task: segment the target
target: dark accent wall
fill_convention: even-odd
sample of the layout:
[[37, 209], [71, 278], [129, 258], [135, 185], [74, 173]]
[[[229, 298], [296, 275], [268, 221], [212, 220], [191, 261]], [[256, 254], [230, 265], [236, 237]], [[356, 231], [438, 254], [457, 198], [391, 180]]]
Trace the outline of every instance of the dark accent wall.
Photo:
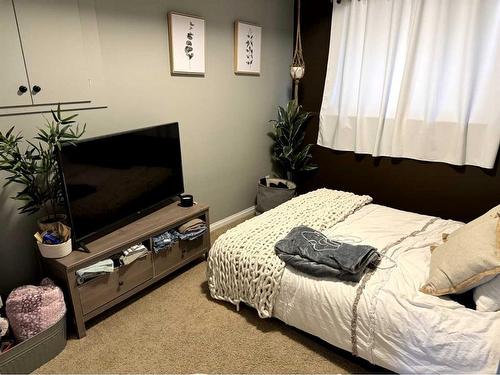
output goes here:
[[[498, 155], [494, 169], [490, 170], [470, 166], [458, 167], [443, 163], [425, 162], [402, 158], [374, 157], [367, 155], [357, 155], [352, 152], [339, 152], [314, 145], [313, 150], [314, 161], [319, 165], [319, 170], [303, 181], [303, 188], [307, 190], [324, 187], [371, 195], [376, 203], [400, 209], [464, 221], [469, 221], [496, 205], [500, 204], [500, 165]], [[306, 140], [311, 143], [316, 143], [318, 128], [318, 114], [320, 110], [327, 64], [330, 30], [332, 4], [330, 0], [317, 0], [313, 1], [303, 1], [301, 5], [302, 19], [301, 27], [306, 74], [299, 88], [299, 101], [307, 111], [313, 112], [314, 116], [308, 125]]]

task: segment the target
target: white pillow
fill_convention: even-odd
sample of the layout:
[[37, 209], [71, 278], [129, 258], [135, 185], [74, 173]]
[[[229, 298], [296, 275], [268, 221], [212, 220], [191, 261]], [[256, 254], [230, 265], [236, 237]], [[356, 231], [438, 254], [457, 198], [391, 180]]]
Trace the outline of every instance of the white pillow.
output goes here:
[[489, 281], [475, 288], [473, 294], [473, 298], [476, 304], [476, 310], [486, 312], [494, 312], [500, 310], [500, 275], [497, 275], [496, 277]]

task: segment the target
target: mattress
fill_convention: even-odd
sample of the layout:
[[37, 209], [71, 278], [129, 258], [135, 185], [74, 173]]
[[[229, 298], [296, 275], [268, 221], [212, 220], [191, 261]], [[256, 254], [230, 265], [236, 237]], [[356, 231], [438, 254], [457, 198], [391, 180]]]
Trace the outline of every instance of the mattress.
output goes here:
[[324, 232], [330, 238], [352, 243], [368, 244], [386, 252], [380, 264], [359, 294], [357, 305], [353, 310], [359, 284], [331, 279], [319, 279], [306, 275], [287, 267], [282, 277], [280, 291], [275, 302], [273, 315], [288, 324], [319, 337], [335, 346], [357, 354], [371, 362], [396, 372], [483, 372], [496, 373], [500, 357], [500, 312], [481, 312], [466, 308], [447, 297], [435, 297], [419, 292], [419, 288], [427, 278], [430, 259], [430, 245], [441, 242], [442, 233], [450, 233], [460, 227], [462, 223], [393, 209], [375, 204], [369, 204], [351, 215], [347, 219]]

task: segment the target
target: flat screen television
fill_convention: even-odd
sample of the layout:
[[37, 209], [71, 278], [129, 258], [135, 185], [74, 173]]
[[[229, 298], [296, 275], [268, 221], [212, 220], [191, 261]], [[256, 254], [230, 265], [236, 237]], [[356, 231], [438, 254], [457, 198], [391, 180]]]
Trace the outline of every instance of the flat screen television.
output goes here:
[[64, 145], [59, 154], [59, 163], [68, 216], [72, 229], [73, 240], [78, 244], [88, 243], [163, 206], [184, 190], [181, 157], [181, 153], [178, 123], [172, 123], [78, 141], [76, 145]]

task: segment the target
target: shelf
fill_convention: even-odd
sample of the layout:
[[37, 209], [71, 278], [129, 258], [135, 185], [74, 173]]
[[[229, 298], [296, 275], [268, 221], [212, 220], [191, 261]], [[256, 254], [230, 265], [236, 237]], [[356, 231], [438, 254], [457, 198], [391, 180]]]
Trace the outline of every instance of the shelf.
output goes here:
[[121, 228], [86, 245], [91, 253], [86, 253], [79, 251], [74, 251], [66, 257], [55, 260], [59, 265], [67, 269], [78, 269], [96, 262], [104, 258], [111, 253], [126, 248], [127, 246], [142, 242], [147, 238], [177, 226], [181, 222], [186, 222], [195, 217], [208, 210], [208, 206], [203, 204], [197, 204], [191, 207], [181, 207], [175, 202], [160, 209]]
[[[183, 266], [208, 253], [210, 246], [209, 217], [209, 206], [202, 204], [196, 204], [191, 207], [182, 207], [176, 202], [166, 206], [86, 245], [89, 249], [90, 253], [75, 251], [63, 258], [57, 259], [43, 259], [44, 265], [50, 276], [64, 288], [66, 295], [71, 302], [71, 307], [79, 338], [84, 337], [86, 333], [85, 322], [147, 287]], [[114, 272], [98, 277], [80, 285], [76, 281], [76, 271], [99, 261], [116, 255], [129, 247], [142, 242], [148, 249], [147, 255], [125, 266], [117, 268]], [[180, 240], [171, 249], [160, 251], [157, 255], [151, 249], [151, 237], [178, 227], [195, 218], [201, 218], [207, 224], [207, 231], [201, 236], [193, 240]]]

